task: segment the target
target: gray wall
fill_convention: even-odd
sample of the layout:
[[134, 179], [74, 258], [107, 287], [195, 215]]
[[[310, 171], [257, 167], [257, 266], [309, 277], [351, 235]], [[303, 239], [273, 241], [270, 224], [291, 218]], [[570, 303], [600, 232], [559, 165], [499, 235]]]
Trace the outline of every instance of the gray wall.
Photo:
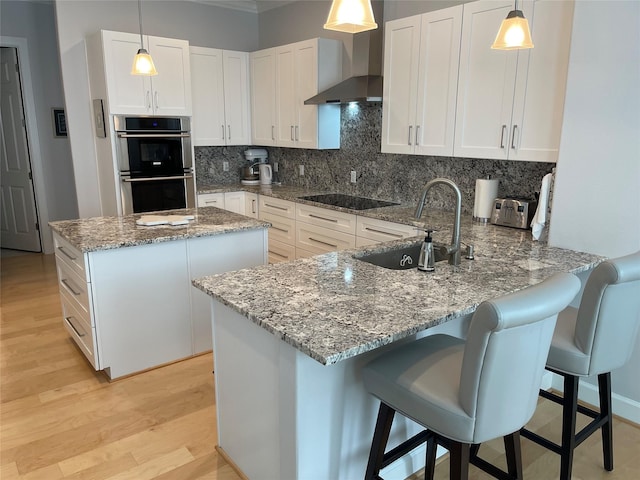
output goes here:
[[32, 149], [38, 149], [41, 166], [42, 178], [35, 178], [39, 170], [34, 164], [34, 182], [43, 184], [46, 205], [39, 204], [39, 212], [46, 211], [48, 216], [41, 228], [44, 246], [51, 245], [51, 233], [46, 221], [76, 218], [78, 213], [69, 139], [53, 137], [51, 108], [64, 106], [64, 101], [56, 36], [53, 4], [49, 2], [1, 1], [0, 3], [0, 34], [5, 37], [17, 37], [26, 39], [30, 58], [19, 60], [29, 62], [38, 133], [39, 145], [31, 145]]
[[[640, 2], [617, 1], [603, 2], [590, 2], [578, 1], [575, 7], [562, 138], [557, 173], [549, 241], [553, 245], [615, 257], [640, 250], [640, 91], [638, 87], [640, 83]], [[638, 338], [630, 363], [612, 374], [613, 391], [640, 403], [640, 386], [638, 368], [640, 364], [640, 342]], [[621, 317], [620, 321], [633, 321], [638, 319]], [[629, 65], [622, 71], [619, 65]]]
[[[63, 83], [66, 96], [67, 118], [76, 182], [79, 215], [83, 217], [98, 216], [102, 214], [99, 198], [98, 176], [95, 163], [96, 157], [90, 107], [90, 96], [84, 38], [100, 29], [139, 33], [137, 1], [131, 0], [112, 1], [98, 0], [58, 0], [55, 4]], [[257, 15], [193, 2], [165, 1], [142, 1], [143, 32], [147, 34], [188, 40], [192, 45], [249, 51], [258, 49]]]

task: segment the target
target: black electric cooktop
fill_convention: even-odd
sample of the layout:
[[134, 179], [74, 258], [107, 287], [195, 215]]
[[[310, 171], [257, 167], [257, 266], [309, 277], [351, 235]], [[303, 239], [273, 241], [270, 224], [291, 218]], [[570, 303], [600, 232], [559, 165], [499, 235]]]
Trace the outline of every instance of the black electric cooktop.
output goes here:
[[298, 197], [301, 199], [334, 206], [356, 210], [364, 210], [389, 206], [400, 205], [397, 203], [380, 200], [371, 199], [343, 194], [322, 194], [320, 195], [315, 195]]

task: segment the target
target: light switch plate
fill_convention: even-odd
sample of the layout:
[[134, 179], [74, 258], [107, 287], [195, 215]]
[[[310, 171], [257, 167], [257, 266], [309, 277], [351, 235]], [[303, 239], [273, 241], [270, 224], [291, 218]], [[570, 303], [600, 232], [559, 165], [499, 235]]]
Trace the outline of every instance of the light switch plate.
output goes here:
[[352, 170], [350, 173], [350, 181], [355, 184], [357, 180], [357, 174], [355, 170]]
[[299, 165], [299, 174], [300, 176], [304, 176], [304, 165]]

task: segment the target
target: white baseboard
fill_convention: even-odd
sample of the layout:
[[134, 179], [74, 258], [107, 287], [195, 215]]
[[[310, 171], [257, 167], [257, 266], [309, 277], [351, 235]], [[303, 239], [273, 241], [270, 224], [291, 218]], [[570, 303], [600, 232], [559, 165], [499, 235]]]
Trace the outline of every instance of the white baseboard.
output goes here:
[[[628, 398], [612, 392], [612, 410], [615, 415], [636, 424], [640, 425], [640, 402]], [[598, 406], [599, 402], [598, 387], [588, 382], [580, 381], [578, 393], [579, 399], [594, 406]], [[551, 387], [559, 391], [563, 391], [563, 378], [559, 375], [551, 374], [553, 378]]]

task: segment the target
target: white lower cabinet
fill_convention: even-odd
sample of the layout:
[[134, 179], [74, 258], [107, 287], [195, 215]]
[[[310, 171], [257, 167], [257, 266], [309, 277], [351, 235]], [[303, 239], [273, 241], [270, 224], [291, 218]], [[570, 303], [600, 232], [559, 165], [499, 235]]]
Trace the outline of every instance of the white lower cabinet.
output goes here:
[[355, 247], [356, 215], [297, 203], [296, 210], [296, 254], [298, 258], [340, 250], [351, 248]]
[[[54, 232], [54, 238], [64, 323], [72, 338], [96, 370], [103, 370], [113, 379], [189, 357], [212, 349], [209, 297], [192, 286], [191, 279], [217, 273], [249, 267], [266, 263], [267, 230], [245, 230], [225, 234], [83, 253], [72, 247]], [[76, 259], [84, 261], [86, 276], [77, 275], [63, 251]]]
[[254, 193], [242, 191], [236, 192], [228, 192], [224, 193], [224, 207], [219, 207], [232, 212], [237, 213], [254, 218], [258, 219], [258, 195]]
[[211, 206], [223, 209], [225, 209], [225, 193], [208, 193], [204, 194], [197, 194], [197, 207], [206, 207]]
[[295, 212], [296, 204], [293, 202], [267, 196], [260, 195], [258, 199], [258, 214], [260, 219], [271, 223], [271, 228], [269, 228], [269, 240], [268, 253], [269, 263], [277, 263], [292, 260], [296, 258], [295, 236]]
[[415, 236], [421, 233], [417, 227], [410, 226], [362, 216], [358, 216], [356, 227], [356, 246], [359, 247]]

